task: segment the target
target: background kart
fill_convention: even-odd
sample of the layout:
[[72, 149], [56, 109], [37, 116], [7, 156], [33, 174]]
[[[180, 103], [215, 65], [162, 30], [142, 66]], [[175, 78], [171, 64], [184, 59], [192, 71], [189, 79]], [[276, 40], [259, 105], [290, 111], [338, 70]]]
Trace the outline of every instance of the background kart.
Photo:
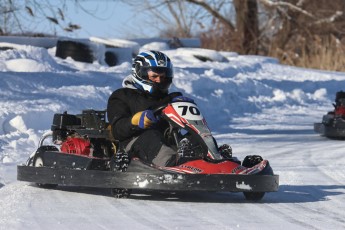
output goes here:
[[335, 103], [333, 104], [334, 108], [334, 110], [333, 111], [329, 111], [326, 115], [323, 116], [322, 121], [321, 123], [314, 123], [314, 132], [319, 133], [323, 136], [334, 139], [344, 139], [345, 137], [345, 92], [341, 91], [340, 91], [336, 93]]

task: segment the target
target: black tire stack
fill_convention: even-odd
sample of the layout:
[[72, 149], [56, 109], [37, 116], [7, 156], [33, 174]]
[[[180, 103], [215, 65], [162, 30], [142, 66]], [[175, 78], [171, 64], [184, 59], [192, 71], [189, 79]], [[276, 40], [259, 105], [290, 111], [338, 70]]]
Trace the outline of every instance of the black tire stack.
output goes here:
[[58, 40], [56, 47], [56, 52], [55, 56], [58, 57], [65, 59], [70, 56], [73, 60], [82, 62], [91, 63], [94, 61], [94, 57], [92, 51], [88, 45], [80, 42], [68, 40]]
[[[91, 49], [89, 44], [78, 41], [68, 40], [58, 40], [57, 43], [55, 56], [60, 58], [65, 59], [69, 57], [76, 61], [88, 63], [93, 63], [93, 62], [96, 58], [93, 53], [92, 49]], [[104, 54], [104, 61], [109, 67], [116, 66], [118, 63], [118, 59], [115, 53], [110, 51], [111, 50], [107, 50]]]

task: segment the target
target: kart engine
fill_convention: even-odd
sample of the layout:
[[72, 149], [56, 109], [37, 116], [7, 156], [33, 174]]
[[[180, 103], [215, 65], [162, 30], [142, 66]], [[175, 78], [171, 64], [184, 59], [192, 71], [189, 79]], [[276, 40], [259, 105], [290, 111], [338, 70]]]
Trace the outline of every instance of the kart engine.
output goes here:
[[63, 152], [73, 154], [90, 156], [91, 150], [91, 142], [88, 140], [83, 138], [75, 137], [68, 137], [62, 144], [60, 150], [61, 148], [61, 152]]
[[57, 145], [61, 145], [60, 150], [65, 153], [95, 157], [108, 157], [116, 152], [116, 148], [115, 141], [112, 137], [105, 118], [106, 111], [84, 110], [83, 109], [82, 114], [75, 115], [65, 112], [62, 114], [54, 114], [53, 122], [51, 129], [53, 132], [53, 142]]

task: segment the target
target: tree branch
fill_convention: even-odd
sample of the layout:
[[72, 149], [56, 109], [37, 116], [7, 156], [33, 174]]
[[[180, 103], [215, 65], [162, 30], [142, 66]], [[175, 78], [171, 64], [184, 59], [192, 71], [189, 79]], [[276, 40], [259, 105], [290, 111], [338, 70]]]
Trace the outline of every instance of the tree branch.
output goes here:
[[186, 0], [186, 2], [187, 2], [198, 5], [202, 7], [207, 11], [213, 16], [218, 19], [224, 24], [228, 26], [230, 29], [234, 31], [235, 29], [234, 25], [228, 20], [224, 17], [217, 11], [214, 9], [208, 4], [204, 1], [200, 0]]
[[336, 11], [334, 14], [327, 18], [324, 18], [317, 21], [311, 24], [314, 24], [312, 25], [318, 24], [329, 23], [333, 23], [335, 20], [343, 15], [343, 11]]
[[[305, 15], [311, 18], [315, 18], [314, 15], [306, 11], [301, 8], [294, 5], [288, 2], [280, 1], [274, 2], [270, 0], [257, 0], [260, 2], [265, 5], [269, 7], [280, 7], [282, 6], [287, 7], [294, 11], [296, 11]], [[299, 2], [299, 6], [301, 3], [302, 2]]]

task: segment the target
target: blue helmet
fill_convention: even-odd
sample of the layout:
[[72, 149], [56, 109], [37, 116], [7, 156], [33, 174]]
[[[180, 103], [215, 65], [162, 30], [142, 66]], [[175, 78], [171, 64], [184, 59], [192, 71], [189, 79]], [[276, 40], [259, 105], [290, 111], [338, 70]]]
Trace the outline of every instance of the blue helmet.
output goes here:
[[[154, 51], [150, 50], [152, 51], [147, 51], [139, 53], [135, 58], [132, 65], [132, 73], [133, 85], [138, 89], [149, 93], [153, 95], [160, 94], [164, 94], [168, 93], [168, 90], [172, 82], [173, 74], [173, 66], [171, 62], [170, 58], [163, 53], [158, 51]], [[148, 70], [152, 70], [153, 72], [162, 73], [164, 72], [166, 77], [164, 81], [159, 83], [154, 82], [148, 79]]]

